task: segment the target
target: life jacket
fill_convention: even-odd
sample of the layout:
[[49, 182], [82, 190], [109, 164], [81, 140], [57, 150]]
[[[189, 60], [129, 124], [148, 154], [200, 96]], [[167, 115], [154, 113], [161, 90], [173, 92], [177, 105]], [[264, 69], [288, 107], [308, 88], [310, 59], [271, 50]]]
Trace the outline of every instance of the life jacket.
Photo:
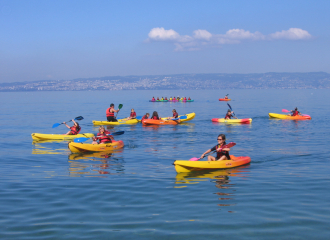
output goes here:
[[147, 119], [149, 118], [145, 115], [142, 117], [142, 120]]
[[110, 112], [111, 107], [107, 109], [106, 112], [106, 117], [114, 117], [114, 112]]
[[292, 116], [297, 116], [299, 113], [299, 111], [293, 111]]
[[109, 131], [105, 131], [103, 134], [99, 133], [97, 135], [98, 138], [97, 138], [99, 141], [99, 143], [108, 143], [106, 142], [110, 143], [109, 142], [111, 143], [112, 141], [109, 135], [108, 137], [106, 134], [110, 134], [110, 133]]
[[231, 119], [232, 116], [227, 114], [226, 113], [225, 119]]
[[223, 98], [228, 99], [228, 97], [226, 96]]
[[155, 116], [153, 116], [152, 119], [157, 120], [159, 120], [159, 117]]
[[191, 100], [190, 96], [188, 99], [189, 100]]
[[136, 112], [131, 112], [130, 115], [131, 119], [132, 118], [136, 117]]
[[[218, 159], [224, 155], [226, 156], [229, 161], [230, 159], [229, 152], [227, 151], [221, 151], [219, 152], [217, 151], [217, 155], [216, 159]], [[226, 142], [224, 142], [223, 145], [218, 145], [216, 146], [216, 150], [218, 150], [220, 148], [225, 145], [226, 145]]]
[[155, 98], [152, 98], [152, 101], [155, 101]]
[[186, 96], [184, 99], [185, 100], [187, 100]]
[[178, 113], [176, 112], [174, 112], [173, 115], [174, 118], [178, 118]]
[[169, 99], [172, 100], [172, 98]]
[[165, 100], [167, 100], [167, 97], [165, 97]]
[[76, 129], [76, 126], [73, 126], [71, 127], [70, 128], [72, 135], [76, 135], [80, 132], [81, 128], [79, 125]]
[[157, 100], [159, 100], [159, 97], [157, 97]]

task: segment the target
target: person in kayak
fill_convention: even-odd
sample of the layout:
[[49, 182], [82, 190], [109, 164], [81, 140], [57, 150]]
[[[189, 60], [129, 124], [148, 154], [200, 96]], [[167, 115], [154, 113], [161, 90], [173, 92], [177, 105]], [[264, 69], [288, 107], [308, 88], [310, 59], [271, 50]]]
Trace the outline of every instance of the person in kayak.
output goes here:
[[191, 100], [190, 96], [188, 99], [189, 100]]
[[63, 122], [63, 125], [64, 123], [66, 127], [70, 129], [70, 131], [69, 131], [65, 134], [63, 135], [76, 135], [80, 132], [81, 128], [78, 123], [73, 120], [75, 119], [72, 119], [72, 122], [75, 124], [71, 127], [66, 124], [66, 122]]
[[154, 111], [152, 116], [151, 119], [157, 120], [161, 120], [161, 119], [158, 114], [157, 111]]
[[152, 101], [155, 101], [155, 98], [153, 96]]
[[[293, 110], [290, 111], [292, 112], [291, 116], [299, 116], [297, 115], [301, 116], [300, 112], [299, 112], [297, 107]], [[290, 115], [290, 114], [289, 113], [289, 115]]]
[[224, 98], [224, 99], [228, 99], [228, 93]]
[[168, 120], [172, 120], [176, 121], [180, 123], [181, 120], [180, 119], [176, 120], [173, 119], [177, 119], [179, 115], [178, 114], [176, 110], [177, 109], [174, 109], [172, 110], [173, 116], [168, 118]]
[[157, 97], [157, 101], [159, 101], [159, 97]]
[[166, 96], [165, 99], [166, 100], [168, 100]]
[[217, 153], [216, 157], [209, 155], [208, 157], [208, 161], [217, 161], [226, 160], [230, 160], [230, 156], [229, 154], [230, 148], [221, 148], [226, 145], [225, 139], [226, 141], [226, 136], [223, 134], [219, 134], [217, 139], [218, 143], [217, 145], [210, 149], [209, 149], [201, 155], [201, 158], [204, 158], [205, 154], [209, 153], [213, 151], [216, 151]]
[[235, 113], [229, 109], [228, 109], [227, 113], [225, 117], [225, 119], [231, 119], [232, 117], [236, 119], [238, 118], [232, 115]]
[[119, 109], [117, 110], [114, 109], [114, 105], [115, 104], [111, 103], [109, 108], [106, 111], [106, 115], [108, 123], [109, 122], [118, 122], [114, 114], [115, 112], [119, 112]]
[[131, 111], [130, 116], [126, 119], [128, 120], [137, 118], [136, 117], [136, 113], [133, 108], [132, 110], [131, 108]]
[[169, 100], [172, 101], [172, 97], [171, 96]]
[[186, 99], [188, 98], [184, 97], [184, 101], [188, 100]]
[[93, 143], [91, 144], [97, 144], [112, 143], [112, 139], [114, 139], [112, 135], [108, 135], [111, 134], [110, 132], [105, 130], [104, 126], [100, 126], [99, 128], [99, 132], [96, 137], [91, 138], [93, 139]]
[[165, 99], [162, 97], [161, 100], [162, 101]]
[[146, 120], [144, 119], [149, 119], [150, 114], [148, 113], [147, 113], [142, 117], [141, 121]]

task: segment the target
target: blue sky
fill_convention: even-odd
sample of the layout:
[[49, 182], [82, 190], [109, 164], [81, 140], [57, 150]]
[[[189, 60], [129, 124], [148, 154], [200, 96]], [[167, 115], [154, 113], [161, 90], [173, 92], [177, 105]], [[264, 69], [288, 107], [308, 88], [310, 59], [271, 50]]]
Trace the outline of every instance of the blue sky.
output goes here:
[[189, 73], [241, 73], [330, 71], [330, 19], [329, 15], [330, 1], [274, 1], [224, 1], [218, 0], [190, 1], [117, 1], [32, 1], [0, 0], [0, 82], [4, 82], [64, 79], [111, 76], [170, 74]]

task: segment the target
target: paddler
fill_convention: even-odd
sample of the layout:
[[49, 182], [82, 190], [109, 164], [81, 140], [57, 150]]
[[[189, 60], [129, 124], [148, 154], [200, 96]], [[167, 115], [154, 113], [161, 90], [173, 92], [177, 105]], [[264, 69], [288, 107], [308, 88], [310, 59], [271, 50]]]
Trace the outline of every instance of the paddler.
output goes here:
[[224, 134], [219, 134], [218, 139], [217, 137], [218, 144], [212, 148], [210, 149], [209, 149], [201, 155], [201, 158], [204, 158], [205, 154], [209, 153], [213, 151], [216, 151], [217, 153], [216, 157], [209, 155], [208, 157], [208, 161], [217, 161], [226, 160], [230, 160], [230, 156], [229, 154], [230, 148], [221, 148], [226, 145], [226, 141], [225, 143], [226, 138]]
[[188, 100], [186, 99], [188, 98], [184, 97], [184, 101]]
[[168, 118], [168, 120], [172, 120], [176, 119], [178, 120], [174, 120], [178, 122], [182, 121], [179, 119], [177, 119], [179, 115], [178, 114], [176, 110], [177, 109], [174, 109], [172, 110], [173, 116]]
[[235, 111], [231, 111], [229, 108], [225, 117], [225, 119], [229, 119], [233, 118], [237, 119], [237, 117], [233, 116], [234, 112]]
[[172, 101], [172, 97], [171, 96], [169, 100]]
[[159, 97], [157, 97], [157, 101], [159, 101]]
[[126, 119], [128, 120], [137, 118], [136, 117], [136, 113], [133, 108], [132, 110], [131, 108], [131, 111], [130, 116]]
[[224, 99], [228, 99], [228, 93], [224, 98]]
[[[297, 115], [301, 116], [300, 112], [299, 112], [297, 107], [293, 110], [290, 111], [292, 112], [291, 116], [299, 116]], [[289, 113], [289, 115], [290, 115], [290, 114]]]
[[166, 96], [165, 99], [166, 100], [168, 100]]
[[188, 99], [189, 100], [191, 100], [190, 96]]
[[180, 97], [177, 97], [177, 101], [181, 100], [180, 99]]
[[162, 97], [161, 100], [162, 101], [165, 99]]
[[63, 135], [76, 135], [80, 132], [81, 128], [78, 123], [73, 120], [75, 119], [72, 119], [72, 122], [75, 124], [71, 127], [66, 124], [66, 122], [63, 122], [63, 125], [64, 123], [66, 127], [70, 129], [70, 131]]
[[146, 120], [144, 119], [149, 119], [150, 114], [148, 113], [147, 113], [142, 117], [141, 121]]
[[106, 111], [106, 115], [108, 123], [109, 122], [118, 122], [114, 114], [115, 112], [119, 112], [120, 109], [116, 110], [114, 109], [114, 105], [115, 104], [111, 103], [109, 108]]
[[99, 128], [99, 132], [96, 137], [91, 138], [93, 139], [93, 143], [91, 144], [99, 144], [112, 143], [113, 136], [112, 136], [110, 132], [105, 130], [104, 126], [100, 126]]
[[157, 120], [161, 120], [161, 119], [158, 114], [157, 111], [154, 111], [152, 116], [151, 119]]
[[153, 96], [152, 101], [155, 101], [155, 98]]

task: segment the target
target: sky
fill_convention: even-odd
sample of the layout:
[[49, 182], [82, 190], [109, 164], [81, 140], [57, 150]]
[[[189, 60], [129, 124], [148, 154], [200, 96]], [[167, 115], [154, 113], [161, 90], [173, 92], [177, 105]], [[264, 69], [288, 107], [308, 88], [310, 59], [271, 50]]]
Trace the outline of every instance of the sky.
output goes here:
[[175, 0], [158, 1], [98, 0], [91, 1], [59, 0], [54, 1], [46, 0], [0, 0], [0, 83], [45, 80], [69, 80], [79, 78], [114, 76], [205, 73], [254, 73], [277, 72], [315, 72], [322, 71], [330, 73], [330, 19], [329, 15], [330, 1], [282, 0], [255, 1], [251, 0], [242, 1], [236, 0]]

